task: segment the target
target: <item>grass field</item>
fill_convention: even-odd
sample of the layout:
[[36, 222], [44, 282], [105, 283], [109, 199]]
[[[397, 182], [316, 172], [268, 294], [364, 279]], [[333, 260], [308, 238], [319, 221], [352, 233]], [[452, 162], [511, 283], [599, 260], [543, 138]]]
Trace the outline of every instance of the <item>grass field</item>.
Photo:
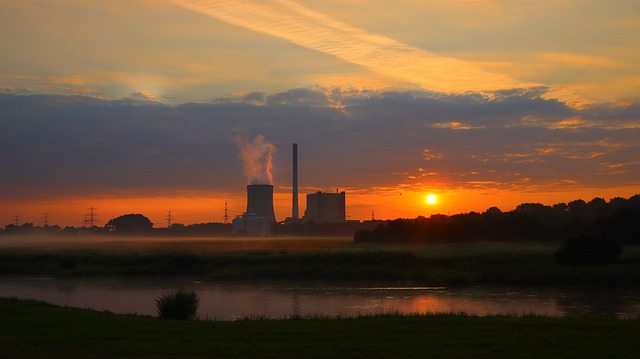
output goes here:
[[0, 299], [0, 357], [5, 358], [146, 358], [171, 357], [194, 358], [478, 358], [637, 358], [640, 348], [637, 335], [640, 331], [640, 320], [522, 317], [473, 317], [457, 315], [411, 316], [380, 316], [345, 319], [324, 319], [244, 320], [229, 322], [162, 320], [150, 317], [119, 315], [82, 309], [57, 307], [38, 302]]
[[[640, 320], [490, 316], [480, 317], [457, 315], [407, 316], [392, 315], [336, 319], [317, 318], [274, 320], [244, 320], [229, 322], [192, 321], [185, 322], [130, 315], [121, 315], [74, 308], [63, 308], [36, 302], [0, 298], [0, 358], [146, 358], [169, 357], [192, 358], [563, 358], [636, 358], [640, 348]], [[349, 238], [212, 239], [86, 238], [0, 238], [0, 276], [109, 277], [157, 277], [184, 276], [208, 280], [298, 279], [311, 280], [408, 280], [427, 285], [513, 284], [536, 285], [568, 284], [598, 286], [605, 285], [636, 286], [640, 284], [640, 247], [625, 248], [622, 258], [614, 265], [587, 267], [568, 267], [557, 264], [553, 256], [559, 245], [552, 243], [494, 243], [436, 244], [416, 247], [406, 246], [354, 245]]]
[[30, 240], [6, 242], [4, 248], [0, 248], [0, 276], [98, 277], [102, 276], [149, 277], [186, 276], [206, 280], [239, 280], [270, 279], [411, 281], [426, 285], [470, 285], [474, 284], [628, 286], [640, 286], [640, 247], [627, 247], [617, 263], [603, 266], [575, 267], [559, 265], [553, 256], [560, 244], [547, 242], [439, 244], [417, 246], [357, 245], [344, 238], [191, 239], [123, 238], [96, 237], [87, 239], [76, 238], [69, 242], [60, 239], [43, 241]]

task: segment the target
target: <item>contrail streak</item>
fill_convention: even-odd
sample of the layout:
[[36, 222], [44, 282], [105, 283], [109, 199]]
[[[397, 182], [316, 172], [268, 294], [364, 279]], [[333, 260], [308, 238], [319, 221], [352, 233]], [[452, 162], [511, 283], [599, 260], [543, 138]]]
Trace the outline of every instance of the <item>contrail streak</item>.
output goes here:
[[407, 45], [393, 39], [357, 28], [288, 0], [264, 0], [260, 1], [244, 0], [170, 0], [174, 3], [188, 9], [199, 12], [228, 23], [280, 38], [304, 47], [335, 56], [345, 61], [359, 65], [385, 76], [420, 85], [426, 89], [444, 92], [485, 91], [536, 86], [536, 84], [522, 82], [505, 75], [488, 72], [466, 61], [440, 55]]

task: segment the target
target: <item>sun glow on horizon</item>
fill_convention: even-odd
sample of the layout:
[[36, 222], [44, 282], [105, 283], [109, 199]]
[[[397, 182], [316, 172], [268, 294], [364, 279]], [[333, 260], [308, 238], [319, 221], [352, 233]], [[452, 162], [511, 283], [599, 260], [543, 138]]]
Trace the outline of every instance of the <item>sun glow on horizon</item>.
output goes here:
[[429, 205], [433, 205], [437, 203], [437, 197], [435, 194], [429, 193], [431, 194], [426, 195], [425, 200], [425, 202]]
[[[169, 211], [173, 223], [189, 224], [216, 222], [221, 224], [224, 220], [224, 208], [227, 201], [229, 221], [246, 210], [246, 193], [240, 190], [235, 192], [215, 192], [186, 195], [162, 196], [116, 197], [97, 196], [84, 198], [71, 197], [67, 198], [4, 200], [0, 213], [0, 227], [17, 222], [21, 225], [31, 223], [36, 226], [52, 225], [80, 227], [86, 224], [84, 220], [91, 206], [95, 209], [97, 227], [102, 227], [111, 219], [125, 214], [138, 213], [148, 217], [153, 223], [155, 228], [167, 227]], [[364, 190], [357, 188], [346, 188], [347, 219], [365, 221], [371, 219], [374, 211], [377, 220], [389, 220], [404, 218], [428, 217], [435, 214], [452, 215], [474, 211], [481, 213], [494, 206], [503, 211], [511, 211], [522, 203], [540, 203], [547, 206], [579, 199], [587, 201], [599, 197], [609, 200], [616, 197], [628, 198], [640, 192], [640, 187], [634, 185], [609, 189], [597, 188], [586, 188], [561, 192], [519, 191], [503, 189], [484, 190], [439, 188], [435, 194], [422, 189], [413, 191], [402, 188]], [[274, 207], [277, 219], [282, 220], [291, 213], [291, 193], [289, 188], [282, 187], [274, 192]], [[300, 211], [306, 209], [306, 192], [301, 192], [299, 200]], [[436, 201], [429, 204], [429, 197]]]

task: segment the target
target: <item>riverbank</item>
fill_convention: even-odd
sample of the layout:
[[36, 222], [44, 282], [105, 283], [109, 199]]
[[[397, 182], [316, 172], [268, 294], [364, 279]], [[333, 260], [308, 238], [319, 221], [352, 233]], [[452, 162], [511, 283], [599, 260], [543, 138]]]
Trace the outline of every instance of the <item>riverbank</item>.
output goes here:
[[120, 315], [83, 309], [58, 307], [38, 302], [9, 299], [0, 299], [0, 348], [3, 358], [146, 358], [169, 357], [194, 358], [216, 357], [227, 358], [434, 358], [560, 358], [564, 357], [597, 358], [635, 358], [640, 350], [637, 334], [640, 330], [640, 320], [490, 316], [476, 317], [459, 315], [399, 316], [391, 315], [342, 319], [302, 318], [279, 320], [243, 320], [231, 322], [202, 321], [180, 322], [141, 316]]
[[618, 261], [610, 265], [577, 267], [559, 265], [553, 256], [560, 244], [547, 242], [499, 243], [433, 244], [418, 246], [358, 245], [339, 239], [301, 239], [171, 240], [165, 239], [161, 241], [132, 240], [100, 243], [76, 247], [64, 245], [16, 246], [0, 249], [0, 277], [45, 277], [68, 278], [117, 277], [187, 277], [205, 281], [238, 280], [389, 281], [402, 281], [431, 286], [447, 285], [548, 285], [611, 286], [636, 287], [640, 285], [640, 247], [627, 247]]

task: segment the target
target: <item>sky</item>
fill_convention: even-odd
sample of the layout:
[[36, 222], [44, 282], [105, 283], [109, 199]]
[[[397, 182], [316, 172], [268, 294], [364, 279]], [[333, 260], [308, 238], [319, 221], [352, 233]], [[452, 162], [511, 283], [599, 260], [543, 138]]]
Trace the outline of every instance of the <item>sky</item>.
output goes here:
[[[265, 0], [214, 1], [210, 0], [62, 0], [52, 1], [4, 0], [0, 5], [0, 199], [0, 225], [17, 222], [79, 226], [94, 206], [98, 225], [125, 213], [143, 213], [158, 227], [166, 226], [169, 212], [174, 223], [223, 222], [225, 202], [231, 219], [246, 208], [245, 187], [253, 178], [246, 161], [247, 145], [267, 149], [263, 178], [274, 183], [276, 217], [281, 221], [291, 214], [291, 146], [298, 143], [301, 210], [305, 209], [305, 194], [319, 191], [347, 191], [347, 214], [350, 219], [388, 219], [482, 211], [494, 206], [508, 211], [525, 202], [552, 204], [579, 199], [629, 197], [640, 192], [640, 4], [636, 1], [554, 0], [311, 1]], [[429, 192], [438, 196], [435, 204], [425, 203]]]

